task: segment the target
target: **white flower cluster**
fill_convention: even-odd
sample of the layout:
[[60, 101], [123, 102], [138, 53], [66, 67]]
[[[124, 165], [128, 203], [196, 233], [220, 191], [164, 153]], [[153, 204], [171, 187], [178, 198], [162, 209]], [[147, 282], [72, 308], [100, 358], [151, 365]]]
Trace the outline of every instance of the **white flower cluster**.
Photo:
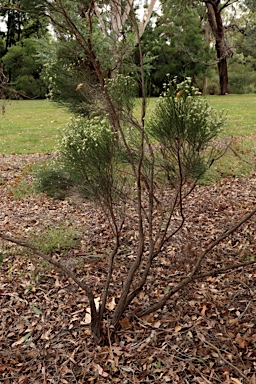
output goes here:
[[187, 97], [196, 96], [200, 96], [201, 94], [201, 93], [198, 89], [198, 88], [194, 86], [192, 82], [192, 78], [190, 77], [186, 77], [186, 79], [182, 82], [177, 85], [177, 91], [180, 91], [185, 93]]
[[207, 100], [200, 96], [201, 94], [197, 88], [193, 84], [191, 78], [187, 78], [179, 84], [176, 77], [164, 85], [164, 91], [158, 101], [156, 108], [155, 113], [151, 118], [149, 124], [152, 128], [152, 132], [161, 140], [172, 143], [173, 138], [180, 137], [180, 139], [189, 143], [193, 146], [196, 142], [200, 143], [199, 147], [201, 148], [208, 144], [211, 139], [214, 138], [223, 126], [224, 121], [223, 114], [219, 114], [212, 108], [208, 105]]
[[79, 118], [73, 119], [71, 123], [64, 129], [64, 133], [60, 145], [60, 149], [62, 153], [67, 153], [71, 156], [79, 155], [86, 152], [94, 150], [99, 146], [101, 142], [112, 136], [112, 132], [107, 120], [97, 117], [91, 119], [87, 119], [80, 117]]

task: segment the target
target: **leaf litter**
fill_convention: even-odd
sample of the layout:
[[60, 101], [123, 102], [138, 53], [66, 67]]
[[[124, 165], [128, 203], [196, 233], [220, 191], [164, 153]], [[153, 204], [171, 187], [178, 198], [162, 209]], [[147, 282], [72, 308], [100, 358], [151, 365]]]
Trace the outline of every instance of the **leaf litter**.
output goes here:
[[[160, 312], [132, 320], [125, 316], [120, 323], [120, 329], [109, 346], [97, 346], [93, 344], [89, 327], [90, 315], [88, 302], [82, 291], [58, 271], [46, 265], [35, 257], [29, 256], [20, 248], [1, 241], [0, 286], [0, 381], [5, 384], [14, 383], [196, 383], [256, 384], [256, 378], [256, 272], [253, 266], [235, 270], [198, 280], [174, 296]], [[71, 260], [75, 260], [75, 269], [80, 278], [88, 278], [95, 292], [100, 292], [107, 272], [106, 256], [111, 248], [111, 232], [102, 212], [89, 203], [77, 203], [71, 200], [56, 201], [43, 195], [33, 194], [15, 199], [10, 186], [17, 185], [21, 179], [31, 185], [32, 177], [25, 169], [49, 156], [36, 154], [0, 156], [0, 199], [1, 203], [0, 220], [1, 230], [16, 237], [27, 238], [32, 234], [39, 237], [46, 227], [57, 227], [64, 224], [77, 228], [81, 234], [79, 244], [74, 248], [57, 250], [57, 256], [67, 263]], [[165, 248], [156, 261], [154, 271], [144, 289], [136, 299], [130, 309], [134, 313], [148, 303], [156, 301], [190, 271], [200, 251], [224, 229], [255, 207], [256, 175], [249, 178], [225, 178], [217, 185], [197, 187], [184, 206], [184, 211], [188, 218], [185, 226]], [[201, 269], [201, 273], [232, 266], [236, 263], [255, 259], [256, 249], [256, 221], [254, 217], [226, 241], [218, 245], [208, 256]], [[130, 225], [125, 228], [124, 237], [126, 246], [118, 257], [107, 308], [110, 313], [115, 308], [118, 290], [132, 255], [130, 251], [136, 238]], [[105, 326], [109, 327], [107, 317]]]

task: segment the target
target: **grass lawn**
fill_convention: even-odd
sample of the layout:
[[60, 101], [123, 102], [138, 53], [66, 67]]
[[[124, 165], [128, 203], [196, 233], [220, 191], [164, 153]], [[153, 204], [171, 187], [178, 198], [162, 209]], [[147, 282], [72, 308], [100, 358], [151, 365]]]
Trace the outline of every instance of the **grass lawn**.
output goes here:
[[[22, 100], [16, 101], [6, 102], [5, 114], [0, 117], [0, 153], [5, 154], [49, 153], [53, 151], [57, 143], [60, 134], [59, 130], [67, 124], [71, 116], [66, 110], [47, 100]], [[232, 145], [233, 151], [229, 150], [221, 160], [214, 163], [204, 180], [212, 182], [217, 180], [226, 175], [235, 175], [248, 176], [254, 168], [247, 163], [253, 163], [255, 169], [256, 143], [256, 94], [245, 95], [207, 96], [208, 103], [218, 111], [224, 110], [227, 116], [225, 127], [221, 134], [221, 138], [227, 138], [227, 141], [234, 137], [234, 141]], [[152, 112], [157, 98], [152, 98], [147, 102], [148, 116]], [[140, 104], [138, 100], [135, 111], [135, 115], [139, 118], [140, 114]]]
[[[58, 130], [59, 129], [66, 125], [70, 118], [70, 114], [62, 108], [58, 107], [49, 101], [45, 100], [14, 100], [10, 102], [5, 102], [5, 114], [0, 116], [0, 153], [6, 154], [15, 153], [13, 154], [45, 153], [52, 152], [57, 142]], [[2, 100], [0, 104], [4, 104]]]
[[[21, 154], [32, 153], [43, 153], [52, 152], [57, 142], [57, 137], [60, 135], [58, 130], [65, 126], [69, 120], [70, 115], [66, 110], [47, 100], [22, 100], [16, 101], [6, 102], [5, 114], [0, 116], [0, 153], [8, 154], [13, 153]], [[256, 93], [249, 95], [208, 96], [207, 99], [210, 105], [218, 111], [224, 110], [227, 115], [226, 125], [221, 135], [222, 137], [233, 136], [244, 136], [256, 134]], [[151, 98], [148, 103], [148, 112], [150, 114], [154, 107], [156, 98]], [[139, 105], [137, 105], [135, 114], [139, 117]]]
[[243, 136], [247, 135], [256, 134], [256, 94], [249, 94], [247, 95], [236, 95], [214, 96], [207, 96], [207, 100], [212, 107], [219, 111], [223, 109], [226, 114], [227, 112], [227, 119], [225, 128], [221, 136]]

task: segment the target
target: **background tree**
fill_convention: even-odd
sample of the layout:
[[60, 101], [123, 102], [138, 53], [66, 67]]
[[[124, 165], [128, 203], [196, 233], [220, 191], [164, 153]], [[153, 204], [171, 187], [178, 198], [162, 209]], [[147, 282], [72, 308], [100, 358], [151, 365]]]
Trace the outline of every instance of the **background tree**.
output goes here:
[[208, 65], [212, 56], [211, 47], [206, 43], [200, 16], [195, 9], [186, 8], [179, 3], [174, 2], [174, 4], [167, 3], [162, 5], [162, 14], [154, 17], [154, 23], [149, 24], [142, 38], [144, 52], [149, 61], [150, 67], [147, 78], [151, 88], [151, 92], [156, 95], [160, 93], [167, 74], [183, 79], [188, 76], [193, 77], [194, 80], [202, 89], [204, 76], [209, 73], [210, 68]]
[[208, 21], [212, 32], [215, 39], [215, 46], [218, 63], [217, 62], [219, 76], [220, 90], [220, 94], [223, 95], [229, 93], [228, 82], [228, 70], [227, 61], [228, 57], [232, 56], [232, 51], [227, 41], [225, 33], [225, 29], [223, 23], [222, 14], [225, 8], [237, 2], [233, 0], [230, 0], [222, 2], [219, 0], [208, 0], [204, 2], [206, 6]]
[[35, 41], [32, 39], [23, 39], [22, 41], [10, 47], [7, 53], [2, 57], [2, 61], [6, 73], [11, 73], [11, 84], [9, 76], [9, 84], [12, 89], [16, 91], [19, 97], [38, 98], [45, 98], [47, 91], [47, 89], [40, 75], [42, 68], [38, 56], [38, 51], [40, 51], [41, 47], [40, 43]]
[[41, 44], [36, 44], [35, 41], [43, 37], [46, 37], [48, 33], [46, 20], [35, 13], [27, 12], [23, 9], [27, 4], [26, 0], [19, 2], [19, 8], [13, 4], [14, 3], [10, 0], [3, 3], [0, 9], [0, 16], [2, 29], [1, 34], [1, 39], [4, 49], [0, 49], [0, 61], [2, 64], [2, 68], [8, 81], [10, 90], [12, 93], [12, 97], [37, 97], [45, 97], [46, 92], [46, 88], [43, 82], [40, 78], [40, 74], [42, 67], [37, 55], [41, 48]]
[[[213, 64], [214, 60], [217, 64], [219, 81], [219, 92], [222, 96], [229, 92], [228, 71], [228, 66], [227, 62], [230, 57], [232, 57], [233, 53], [230, 43], [228, 41], [227, 33], [228, 25], [224, 22], [226, 14], [232, 10], [235, 5], [238, 4], [238, 0], [228, 0], [224, 1], [218, 0], [202, 0], [198, 1], [188, 2], [185, 0], [180, 3], [183, 8], [183, 12], [186, 12], [186, 8], [195, 9], [200, 16], [202, 24], [202, 30], [207, 30], [207, 27], [205, 23], [205, 18], [202, 12], [202, 4], [206, 12], [208, 24], [210, 25], [211, 35], [214, 41], [216, 56], [212, 63]], [[171, 0], [170, 2], [163, 1], [163, 4], [168, 4], [170, 8], [172, 4]], [[228, 7], [228, 12], [226, 11]]]
[[255, 63], [256, 57], [255, 44], [254, 44], [256, 33], [256, 26], [255, 9], [251, 9], [244, 5], [241, 5], [239, 12], [239, 17], [237, 17], [233, 20], [230, 20], [229, 38], [232, 43], [234, 54], [230, 61], [229, 67], [230, 79], [230, 89], [232, 93], [255, 93], [256, 76], [255, 73], [256, 61]]

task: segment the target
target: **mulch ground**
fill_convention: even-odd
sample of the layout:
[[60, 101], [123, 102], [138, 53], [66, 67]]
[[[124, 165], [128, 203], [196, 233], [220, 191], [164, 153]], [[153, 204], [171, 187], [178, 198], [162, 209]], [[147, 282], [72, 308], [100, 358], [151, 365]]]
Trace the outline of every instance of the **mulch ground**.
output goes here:
[[[238, 269], [214, 277], [210, 276], [195, 282], [182, 291], [178, 292], [162, 310], [144, 318], [124, 323], [109, 346], [96, 346], [93, 342], [88, 324], [88, 301], [83, 292], [61, 273], [55, 270], [17, 246], [0, 241], [0, 321], [0, 381], [5, 384], [74, 383], [227, 383], [256, 383], [256, 273], [255, 266]], [[17, 238], [41, 238], [46, 228], [74, 228], [82, 235], [76, 248], [57, 250], [55, 256], [66, 262], [75, 260], [78, 276], [89, 280], [96, 293], [100, 291], [107, 269], [105, 258], [106, 250], [111, 249], [111, 238], [109, 228], [102, 212], [90, 204], [71, 199], [60, 201], [32, 193], [26, 197], [17, 195], [17, 191], [31, 190], [32, 176], [29, 168], [47, 155], [0, 155], [0, 231]], [[250, 178], [223, 178], [218, 185], [197, 187], [189, 197], [184, 209], [188, 219], [185, 225], [155, 262], [154, 274], [130, 310], [157, 300], [191, 270], [199, 253], [224, 230], [239, 220], [255, 206], [256, 194], [256, 175]], [[254, 216], [234, 234], [214, 249], [207, 257], [202, 267], [203, 273], [216, 268], [225, 268], [237, 263], [256, 259], [256, 220]], [[123, 255], [119, 256], [110, 291], [109, 315], [115, 304], [116, 290], [126, 272], [126, 262], [133, 239], [133, 228], [127, 226], [125, 230]]]

